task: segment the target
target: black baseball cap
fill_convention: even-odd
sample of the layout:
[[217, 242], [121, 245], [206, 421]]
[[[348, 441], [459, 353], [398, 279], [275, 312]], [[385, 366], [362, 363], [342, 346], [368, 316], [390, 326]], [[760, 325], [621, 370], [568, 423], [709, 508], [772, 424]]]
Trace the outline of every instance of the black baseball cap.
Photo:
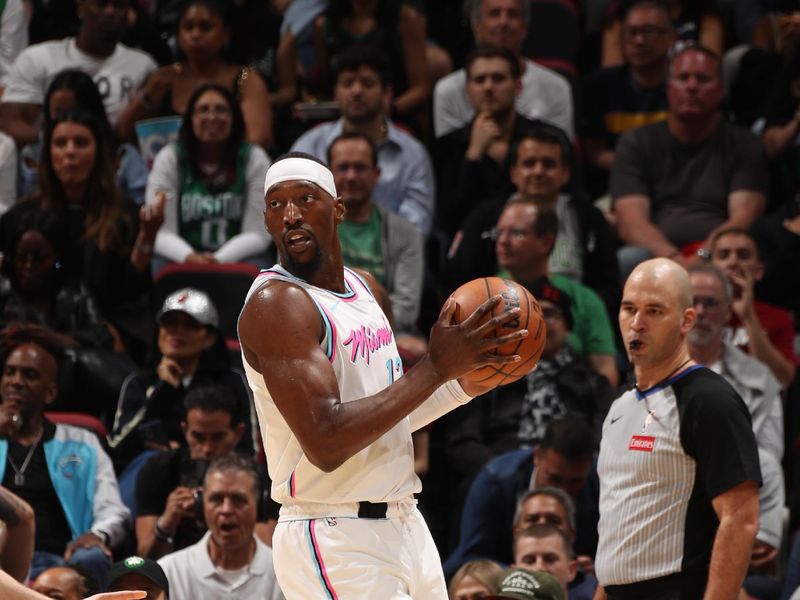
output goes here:
[[526, 287], [534, 296], [540, 302], [544, 300], [548, 301], [557, 307], [561, 312], [566, 322], [569, 329], [573, 329], [572, 301], [567, 294], [553, 285], [551, 281], [545, 275]]
[[107, 587], [111, 587], [116, 581], [129, 574], [137, 574], [146, 578], [166, 592], [169, 597], [169, 585], [167, 577], [159, 564], [150, 559], [137, 556], [131, 556], [114, 564], [109, 571]]

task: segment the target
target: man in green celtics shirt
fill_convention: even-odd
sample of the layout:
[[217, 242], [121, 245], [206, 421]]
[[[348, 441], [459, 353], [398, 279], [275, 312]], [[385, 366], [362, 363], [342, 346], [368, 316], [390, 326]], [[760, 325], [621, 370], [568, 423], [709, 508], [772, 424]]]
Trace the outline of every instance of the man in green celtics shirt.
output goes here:
[[422, 237], [412, 224], [396, 214], [384, 210], [372, 201], [372, 193], [380, 175], [375, 147], [371, 139], [360, 133], [345, 133], [333, 140], [328, 150], [328, 164], [333, 173], [336, 187], [346, 206], [345, 220], [337, 228], [345, 266], [367, 270], [387, 289], [395, 317], [395, 329], [399, 332], [413, 331], [419, 312], [422, 289], [424, 261]]

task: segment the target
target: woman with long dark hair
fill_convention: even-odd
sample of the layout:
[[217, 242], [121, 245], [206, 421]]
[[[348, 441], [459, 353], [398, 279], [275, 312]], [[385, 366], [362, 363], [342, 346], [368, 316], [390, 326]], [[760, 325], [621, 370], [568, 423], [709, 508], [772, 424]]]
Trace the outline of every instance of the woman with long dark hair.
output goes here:
[[266, 262], [265, 254], [269, 241], [262, 222], [264, 177], [270, 161], [263, 149], [245, 141], [245, 128], [243, 116], [230, 90], [216, 84], [204, 84], [193, 93], [188, 103], [178, 142], [164, 147], [155, 159], [147, 187], [147, 203], [154, 203], [165, 197], [165, 222], [156, 239], [155, 251], [158, 258], [170, 262], [237, 262], [250, 260], [261, 264]]
[[[107, 132], [113, 157], [117, 181], [125, 198], [139, 204], [143, 204], [147, 173], [147, 166], [135, 147], [130, 144], [120, 142], [109, 123], [101, 95], [90, 75], [76, 69], [67, 69], [59, 73], [51, 82], [46, 93], [44, 103], [42, 131], [46, 130], [57, 115], [76, 111], [78, 107], [94, 115]], [[38, 167], [41, 150], [41, 140], [22, 149], [20, 165], [21, 181], [21, 195], [26, 195], [34, 191], [38, 184]]]
[[5, 253], [11, 252], [8, 244], [23, 218], [34, 210], [43, 209], [57, 215], [68, 240], [63, 259], [65, 275], [83, 282], [96, 298], [101, 310], [125, 339], [135, 334], [131, 329], [142, 314], [131, 309], [150, 288], [149, 266], [156, 233], [163, 219], [163, 203], [141, 208], [125, 201], [117, 184], [109, 137], [101, 121], [91, 113], [79, 110], [70, 113], [57, 115], [45, 130], [39, 166], [39, 189], [5, 213], [0, 221], [0, 239]]

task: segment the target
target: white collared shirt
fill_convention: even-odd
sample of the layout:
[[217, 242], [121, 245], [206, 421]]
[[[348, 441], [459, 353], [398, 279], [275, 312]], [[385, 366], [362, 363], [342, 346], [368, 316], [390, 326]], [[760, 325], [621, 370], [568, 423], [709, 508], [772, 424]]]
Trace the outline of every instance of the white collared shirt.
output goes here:
[[229, 579], [222, 574], [222, 570], [213, 564], [208, 553], [208, 545], [211, 534], [209, 530], [196, 544], [165, 556], [158, 560], [168, 579], [170, 587], [170, 597], [179, 600], [201, 599], [206, 600], [257, 599], [262, 600], [283, 600], [284, 597], [278, 585], [273, 566], [272, 550], [255, 537], [256, 549], [252, 560], [244, 569], [233, 585], [229, 584]]

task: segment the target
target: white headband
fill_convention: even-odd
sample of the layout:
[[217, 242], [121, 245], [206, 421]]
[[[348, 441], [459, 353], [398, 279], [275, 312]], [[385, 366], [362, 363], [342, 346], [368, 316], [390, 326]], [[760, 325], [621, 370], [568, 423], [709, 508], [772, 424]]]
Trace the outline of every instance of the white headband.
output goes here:
[[277, 161], [271, 165], [266, 174], [264, 186], [265, 197], [270, 188], [279, 183], [298, 180], [309, 181], [315, 184], [335, 198], [338, 197], [332, 173], [326, 166], [309, 159], [296, 157], [292, 157]]

